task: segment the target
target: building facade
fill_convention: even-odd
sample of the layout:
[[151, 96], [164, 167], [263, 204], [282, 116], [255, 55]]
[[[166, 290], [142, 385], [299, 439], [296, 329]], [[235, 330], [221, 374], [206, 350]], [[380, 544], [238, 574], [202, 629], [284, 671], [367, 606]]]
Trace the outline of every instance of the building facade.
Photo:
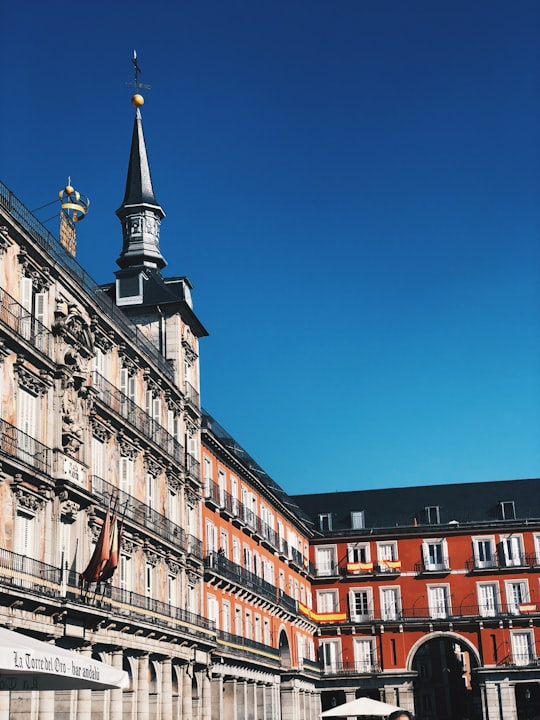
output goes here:
[[419, 720], [540, 718], [540, 484], [538, 480], [518, 481], [423, 487], [302, 496], [293, 498], [313, 519], [321, 535], [313, 540], [311, 549], [315, 572], [313, 593], [318, 622], [317, 640], [322, 669], [321, 689], [323, 710], [365, 694], [414, 711]]
[[419, 720], [531, 720], [540, 717], [540, 481], [534, 480], [289, 497], [200, 404], [199, 340], [208, 334], [194, 311], [188, 277], [165, 277], [159, 230], [165, 214], [153, 190], [140, 110], [136, 103], [125, 195], [117, 214], [120, 220], [118, 269], [113, 283], [97, 285], [75, 260], [73, 241], [59, 242], [2, 183], [0, 189], [0, 625], [99, 660], [129, 674], [126, 689], [51, 691], [38, 680], [9, 692], [9, 679], [0, 671], [0, 719], [79, 720], [306, 720], [335, 705], [365, 694], [415, 711]]

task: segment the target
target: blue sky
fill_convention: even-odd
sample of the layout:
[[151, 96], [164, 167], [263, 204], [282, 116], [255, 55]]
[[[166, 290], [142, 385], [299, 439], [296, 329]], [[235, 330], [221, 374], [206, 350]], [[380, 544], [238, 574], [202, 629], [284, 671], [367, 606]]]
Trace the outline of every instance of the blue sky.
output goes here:
[[[136, 47], [147, 91], [143, 119], [156, 196], [168, 215], [162, 224], [161, 249], [168, 262], [165, 275], [187, 274], [194, 285], [195, 309], [211, 335], [201, 343], [202, 404], [289, 493], [536, 477], [540, 476], [540, 4], [535, 0], [498, 1], [334, 0], [211, 0], [196, 2], [59, 4], [53, 0], [27, 9], [10, 2], [2, 5], [0, 177], [31, 210], [54, 199], [70, 174], [75, 187], [91, 198], [90, 214], [79, 228], [78, 260], [99, 283], [111, 281], [121, 247], [120, 225], [114, 214], [123, 197], [133, 115], [130, 103], [131, 55]], [[45, 221], [54, 213], [47, 208], [37, 214]]]

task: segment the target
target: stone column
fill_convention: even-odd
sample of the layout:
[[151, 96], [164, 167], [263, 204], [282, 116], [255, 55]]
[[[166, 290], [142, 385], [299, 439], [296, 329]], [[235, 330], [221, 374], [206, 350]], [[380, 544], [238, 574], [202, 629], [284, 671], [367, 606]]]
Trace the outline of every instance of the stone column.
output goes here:
[[237, 720], [237, 679], [228, 679], [224, 681], [223, 710], [223, 720]]
[[[110, 701], [109, 716], [110, 720], [122, 720], [123, 708], [123, 690], [119, 688], [110, 690]], [[123, 668], [123, 652], [121, 647], [114, 647], [112, 651], [112, 667], [121, 671]]]
[[141, 654], [138, 659], [138, 667], [137, 690], [136, 695], [137, 699], [136, 714], [137, 720], [148, 720], [149, 714], [149, 705], [148, 662], [149, 662], [147, 654]]
[[161, 720], [173, 720], [173, 701], [172, 666], [172, 662], [170, 658], [165, 658], [161, 664], [161, 692], [159, 696], [158, 695], [161, 707]]
[[211, 720], [223, 720], [224, 714], [223, 708], [224, 702], [224, 694], [223, 689], [224, 685], [222, 676], [216, 676], [211, 679]]
[[248, 720], [247, 709], [247, 682], [244, 680], [239, 680], [237, 683], [237, 691], [236, 695], [237, 703], [237, 720]]
[[[192, 679], [189, 673], [190, 668], [187, 664], [183, 669], [182, 698], [182, 720], [192, 720]], [[190, 671], [194, 671], [192, 667]]]
[[39, 691], [39, 701], [38, 720], [54, 720], [55, 710], [55, 695], [54, 691]]
[[2, 690], [0, 693], [0, 720], [9, 720], [10, 714], [10, 692]]
[[201, 720], [211, 720], [211, 691], [210, 670], [209, 668], [201, 673], [201, 715], [200, 713]]
[[[92, 708], [92, 690], [87, 689], [77, 691], [77, 720], [91, 720]], [[81, 647], [80, 654], [86, 658], [91, 658], [92, 652], [91, 646]]]

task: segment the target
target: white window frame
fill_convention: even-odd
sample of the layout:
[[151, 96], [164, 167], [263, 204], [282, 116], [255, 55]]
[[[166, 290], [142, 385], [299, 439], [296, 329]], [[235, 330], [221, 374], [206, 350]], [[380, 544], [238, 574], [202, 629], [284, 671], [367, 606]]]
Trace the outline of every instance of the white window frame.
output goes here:
[[[349, 609], [351, 622], [364, 622], [372, 620], [374, 616], [373, 609], [373, 589], [370, 587], [356, 587], [349, 590]], [[365, 612], [358, 612], [358, 606], [360, 604], [361, 608], [359, 608]]]
[[386, 541], [382, 542], [377, 542], [377, 561], [380, 572], [393, 572], [393, 569], [385, 564], [385, 561], [392, 562], [398, 561], [398, 554], [397, 541]]
[[401, 599], [400, 588], [397, 586], [384, 586], [379, 588], [381, 615], [381, 619], [385, 621], [394, 621], [400, 619], [401, 613]]
[[339, 611], [339, 602], [338, 591], [334, 589], [317, 590], [316, 592], [317, 612], [322, 614], [327, 613], [335, 613]]
[[323, 671], [329, 672], [334, 672], [338, 670], [341, 657], [341, 644], [340, 640], [335, 640], [322, 640], [319, 645], [320, 649], [321, 660], [323, 667]]
[[451, 616], [450, 595], [450, 586], [447, 584], [436, 584], [432, 585], [427, 585], [426, 589], [428, 597], [428, 602], [430, 617], [434, 619], [445, 619]]
[[520, 615], [519, 605], [530, 603], [530, 597], [528, 581], [527, 579], [517, 579], [513, 580], [505, 580], [505, 591], [508, 613], [515, 615]]
[[376, 646], [373, 638], [354, 638], [353, 643], [353, 648], [355, 668], [354, 668], [356, 672], [371, 672], [375, 669], [376, 653]]
[[534, 648], [534, 632], [531, 630], [512, 630], [510, 634], [512, 657], [514, 665], [519, 666], [527, 666], [536, 660]]
[[496, 544], [494, 536], [478, 536], [472, 538], [474, 561], [474, 566], [478, 569], [493, 568], [497, 567], [497, 563]]
[[523, 548], [523, 539], [522, 535], [511, 534], [509, 535], [500, 535], [500, 543], [502, 555], [502, 560], [505, 567], [520, 567], [524, 565]]
[[479, 613], [481, 617], [496, 617], [500, 611], [500, 590], [498, 582], [479, 582], [477, 585], [477, 593]]
[[[444, 538], [430, 538], [423, 540], [422, 546], [422, 550], [424, 562], [424, 567], [427, 572], [441, 572], [449, 570], [449, 557], [447, 540]], [[431, 548], [436, 549], [436, 555], [432, 552]]]
[[336, 561], [337, 555], [336, 545], [324, 545], [315, 547], [315, 553], [316, 575], [320, 577], [323, 576], [331, 576], [337, 574], [337, 565]]

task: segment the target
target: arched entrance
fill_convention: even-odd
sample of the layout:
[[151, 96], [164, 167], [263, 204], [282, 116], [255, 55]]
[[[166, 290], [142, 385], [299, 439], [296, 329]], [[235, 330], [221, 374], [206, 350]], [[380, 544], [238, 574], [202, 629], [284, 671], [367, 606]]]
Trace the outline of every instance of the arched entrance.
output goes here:
[[282, 629], [279, 636], [279, 645], [280, 663], [283, 668], [291, 668], [291, 656], [289, 642], [286, 633], [284, 629]]
[[481, 700], [474, 671], [478, 665], [477, 657], [470, 646], [456, 635], [450, 634], [429, 635], [417, 648], [412, 659], [411, 668], [418, 674], [413, 683], [416, 720], [482, 720]]

